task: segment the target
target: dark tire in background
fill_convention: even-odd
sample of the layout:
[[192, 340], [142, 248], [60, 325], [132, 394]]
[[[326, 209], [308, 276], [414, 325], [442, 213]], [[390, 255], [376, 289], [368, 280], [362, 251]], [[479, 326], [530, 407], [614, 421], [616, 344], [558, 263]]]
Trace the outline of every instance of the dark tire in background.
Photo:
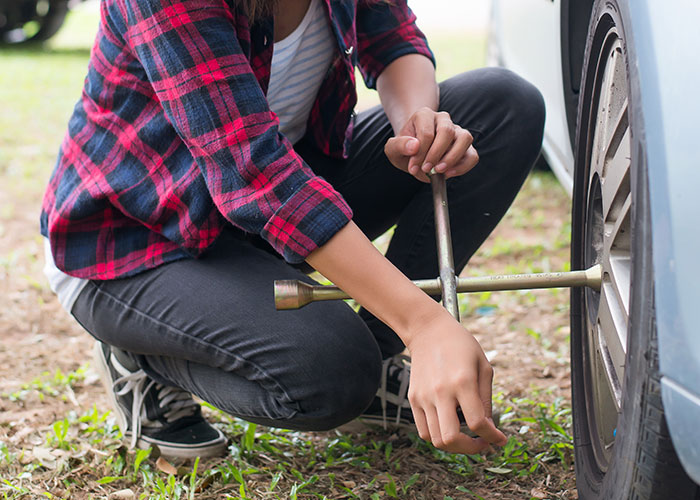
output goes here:
[[69, 9], [68, 0], [0, 0], [0, 44], [7, 45], [12, 45], [44, 41], [56, 34], [62, 25]]
[[686, 475], [677, 458], [668, 432], [661, 400], [655, 318], [650, 214], [644, 130], [636, 68], [629, 64], [633, 43], [630, 33], [625, 31], [627, 17], [626, 4], [615, 0], [599, 0], [595, 3], [587, 41], [576, 134], [574, 188], [572, 224], [572, 269], [585, 269], [596, 263], [603, 266], [603, 285], [600, 292], [572, 288], [571, 324], [572, 387], [575, 459], [578, 492], [580, 500], [693, 500], [698, 498], [698, 488]]

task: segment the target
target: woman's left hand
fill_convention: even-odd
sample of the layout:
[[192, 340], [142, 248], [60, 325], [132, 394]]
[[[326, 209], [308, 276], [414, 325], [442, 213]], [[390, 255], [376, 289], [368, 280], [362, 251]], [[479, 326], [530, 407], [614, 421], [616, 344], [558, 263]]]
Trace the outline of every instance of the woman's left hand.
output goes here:
[[453, 123], [448, 113], [435, 111], [424, 106], [413, 114], [395, 137], [389, 139], [385, 146], [385, 153], [392, 164], [398, 168], [407, 172], [423, 182], [429, 182], [428, 174], [434, 167], [436, 172], [444, 173], [447, 178], [463, 175], [474, 167], [479, 161], [478, 153], [472, 144], [473, 138], [470, 132]]

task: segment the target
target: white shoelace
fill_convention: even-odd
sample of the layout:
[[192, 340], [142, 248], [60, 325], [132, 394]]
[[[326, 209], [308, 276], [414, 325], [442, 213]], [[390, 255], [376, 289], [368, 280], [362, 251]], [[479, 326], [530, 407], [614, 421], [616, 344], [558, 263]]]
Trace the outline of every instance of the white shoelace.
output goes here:
[[[189, 393], [179, 388], [171, 386], [164, 386], [149, 378], [143, 370], [139, 370], [116, 379], [113, 384], [116, 396], [124, 396], [132, 391], [131, 430], [132, 434], [129, 448], [135, 448], [140, 435], [143, 420], [148, 420], [145, 404], [145, 395], [154, 385], [157, 392], [159, 408], [171, 408], [163, 415], [168, 424], [180, 418], [193, 415], [199, 405], [194, 401]], [[124, 387], [117, 391], [116, 387], [124, 382]]]
[[[401, 415], [401, 411], [404, 405], [407, 401], [407, 396], [410, 374], [410, 369], [407, 363], [411, 359], [407, 356], [399, 354], [383, 361], [382, 366], [381, 383], [377, 394], [380, 398], [382, 410], [382, 424], [384, 429], [387, 430], [387, 401], [391, 395], [394, 403], [397, 407], [395, 421], [396, 426], [400, 424]], [[393, 368], [392, 372], [400, 369], [399, 378], [400, 383], [398, 392], [395, 396], [387, 392], [387, 379], [390, 373], [390, 368]]]

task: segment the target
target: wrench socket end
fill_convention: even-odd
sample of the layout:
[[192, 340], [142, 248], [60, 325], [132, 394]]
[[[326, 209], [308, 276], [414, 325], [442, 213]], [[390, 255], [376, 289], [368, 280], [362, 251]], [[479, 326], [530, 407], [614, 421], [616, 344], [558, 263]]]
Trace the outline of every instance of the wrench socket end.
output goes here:
[[289, 310], [298, 309], [313, 301], [313, 287], [306, 283], [296, 280], [275, 280], [274, 285], [275, 306], [277, 310]]

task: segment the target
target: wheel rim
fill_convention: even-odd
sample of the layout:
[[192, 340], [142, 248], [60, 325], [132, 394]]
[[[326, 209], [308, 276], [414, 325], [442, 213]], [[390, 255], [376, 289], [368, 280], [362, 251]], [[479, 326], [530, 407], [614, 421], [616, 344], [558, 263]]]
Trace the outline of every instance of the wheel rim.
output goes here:
[[600, 292], [586, 291], [584, 298], [584, 326], [587, 376], [586, 399], [594, 404], [587, 406], [587, 412], [593, 451], [601, 471], [606, 471], [611, 458], [617, 429], [617, 420], [621, 410], [629, 314], [631, 269], [630, 222], [632, 199], [630, 185], [631, 153], [631, 139], [628, 113], [629, 91], [622, 42], [614, 26], [606, 35], [600, 54], [592, 108], [595, 112], [592, 117], [588, 182], [584, 258], [586, 267], [601, 263], [603, 270], [603, 282]]

